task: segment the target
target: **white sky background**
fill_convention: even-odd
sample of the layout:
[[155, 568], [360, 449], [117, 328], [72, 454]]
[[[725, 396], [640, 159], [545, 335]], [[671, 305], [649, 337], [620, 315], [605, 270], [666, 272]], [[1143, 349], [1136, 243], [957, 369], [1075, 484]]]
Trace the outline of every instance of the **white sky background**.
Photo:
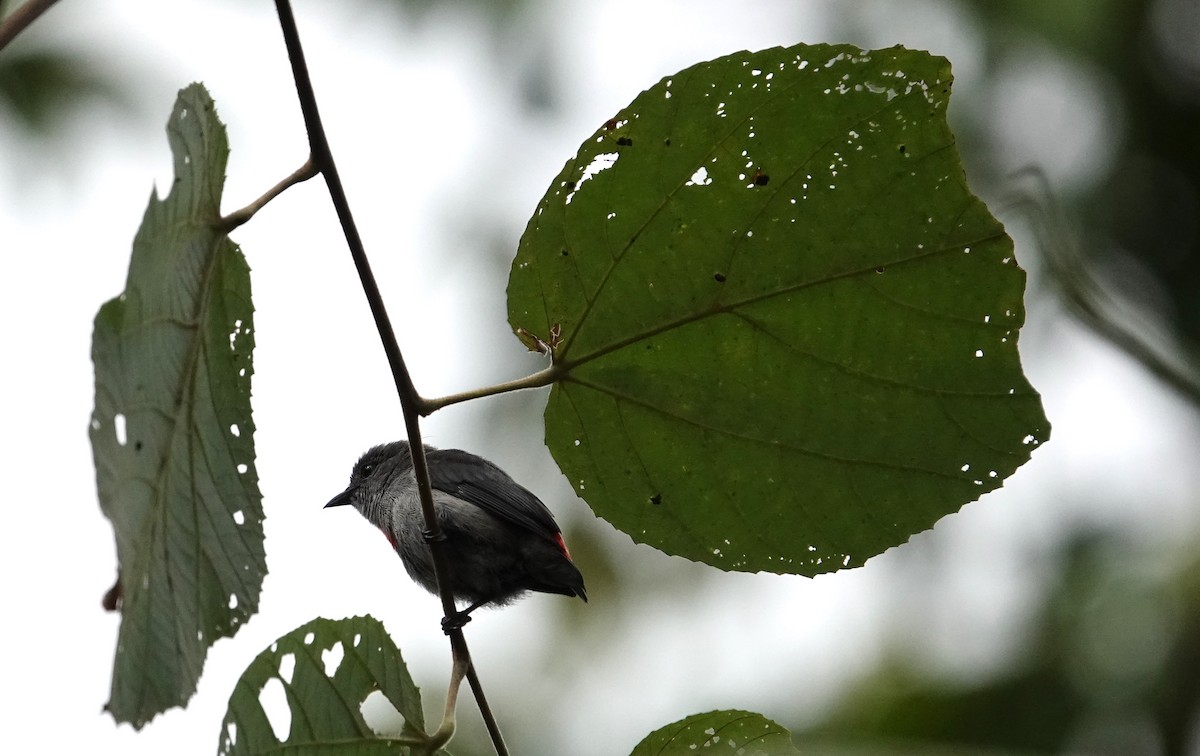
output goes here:
[[[320, 510], [368, 445], [403, 436], [386, 362], [321, 180], [293, 188], [235, 234], [253, 270], [256, 337], [254, 405], [269, 568], [258, 615], [233, 639], [216, 643], [191, 706], [162, 715], [139, 734], [104, 715], [119, 617], [101, 612], [100, 599], [115, 577], [114, 540], [97, 503], [86, 425], [93, 405], [90, 328], [98, 306], [123, 288], [132, 238], [153, 183], [165, 191], [172, 177], [164, 127], [178, 88], [204, 80], [231, 135], [225, 210], [242, 206], [301, 164], [308, 148], [272, 4], [223, 2], [64, 2], [37, 23], [30, 37], [66, 39], [128, 72], [139, 110], [129, 117], [93, 107], [46, 167], [0, 121], [0, 235], [5, 263], [0, 288], [6, 362], [0, 459], [8, 505], [0, 552], [7, 620], [0, 627], [7, 681], [0, 693], [14, 753], [85, 748], [93, 754], [212, 753], [236, 676], [272, 640], [311, 619], [371, 613], [385, 622], [435, 710], [450, 666], [434, 599], [411, 585], [382, 540], [352, 512]], [[1021, 622], [1039, 595], [1044, 555], [1063, 529], [1085, 522], [1121, 522], [1165, 548], [1193, 534], [1198, 430], [1194, 415], [1126, 360], [1075, 327], [1053, 303], [1033, 299], [1021, 349], [1054, 427], [1052, 440], [1002, 489], [856, 571], [815, 579], [721, 574], [634, 546], [575, 499], [540, 443], [541, 398], [494, 398], [529, 411], [517, 445], [473, 425], [494, 416], [474, 405], [451, 408], [424, 423], [427, 441], [489, 455], [540, 494], [566, 523], [598, 532], [649, 599], [594, 597], [586, 612], [607, 615], [604, 636], [549, 637], [547, 621], [562, 597], [536, 596], [506, 611], [484, 613], [468, 627], [468, 638], [511, 747], [536, 753], [539, 744], [582, 756], [625, 753], [647, 732], [689, 714], [714, 708], [752, 708], [783, 722], [803, 720], [878, 658], [882, 632], [911, 634], [947, 674], [968, 676], [1019, 647]], [[494, 224], [510, 251], [547, 184], [584, 138], [646, 86], [692, 63], [742, 49], [825, 41], [922, 47], [951, 57], [957, 77], [953, 114], [982, 67], [972, 20], [939, 3], [854, 3], [855, 38], [839, 37], [829, 2], [667, 2], [533, 3], [529, 45], [507, 42], [514, 59], [496, 63], [489, 35], [472, 16], [433, 15], [418, 34], [381, 4], [300, 1], [295, 9], [329, 136], [369, 253], [419, 389], [429, 397], [517, 376], [542, 366], [513, 339], [505, 320], [503, 263], [462, 224]], [[1115, 135], [1092, 129], [1096, 107], [1106, 107], [1102, 84], [1059, 60], [1045, 77], [1030, 76], [1026, 60], [1000, 94], [1011, 102], [979, 103], [967, 118], [1005, 117], [997, 138], [1005, 167], [1039, 163], [1059, 186], [1089, 181]], [[552, 75], [566, 99], [561, 117], [529, 116], [513, 101], [517, 74], [544, 54], [560, 66]], [[891, 576], [924, 548], [943, 555], [955, 569], [897, 595]], [[677, 595], [653, 590], [657, 572], [703, 580], [702, 591]], [[897, 629], [884, 618], [915, 605], [922, 623]], [[466, 696], [459, 717], [478, 719]]]

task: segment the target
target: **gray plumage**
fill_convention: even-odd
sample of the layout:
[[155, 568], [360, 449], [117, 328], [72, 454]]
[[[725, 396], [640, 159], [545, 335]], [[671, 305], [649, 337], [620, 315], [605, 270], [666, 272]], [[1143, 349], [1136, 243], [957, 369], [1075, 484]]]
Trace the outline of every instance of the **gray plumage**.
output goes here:
[[[443, 532], [452, 592], [456, 598], [470, 603], [460, 614], [464, 622], [468, 613], [485, 604], [506, 605], [531, 590], [587, 598], [582, 576], [571, 560], [549, 508], [490, 461], [458, 449], [441, 450], [426, 446], [426, 459], [430, 473], [435, 510]], [[399, 441], [370, 448], [354, 465], [349, 486], [325, 506], [351, 505], [388, 537], [413, 580], [431, 592], [437, 591], [429, 545], [424, 538], [425, 526], [408, 442]]]

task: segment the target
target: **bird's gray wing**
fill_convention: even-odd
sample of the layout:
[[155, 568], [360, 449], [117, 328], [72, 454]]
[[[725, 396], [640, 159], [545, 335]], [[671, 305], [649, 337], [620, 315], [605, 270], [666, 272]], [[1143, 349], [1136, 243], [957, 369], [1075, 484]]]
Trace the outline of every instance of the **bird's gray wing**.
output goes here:
[[531, 531], [544, 534], [551, 539], [561, 532], [550, 511], [540, 499], [512, 479], [508, 474], [492, 463], [476, 455], [457, 449], [432, 449], [426, 455], [433, 488], [473, 504], [498, 517]]

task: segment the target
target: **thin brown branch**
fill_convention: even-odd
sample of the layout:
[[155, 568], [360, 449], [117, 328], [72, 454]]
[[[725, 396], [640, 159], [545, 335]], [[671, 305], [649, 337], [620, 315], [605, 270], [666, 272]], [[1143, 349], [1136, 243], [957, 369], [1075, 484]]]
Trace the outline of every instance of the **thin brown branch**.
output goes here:
[[[400, 350], [356, 225], [323, 127], [289, 0], [276, 0], [277, 10], [308, 135], [313, 165], [324, 177], [385, 351], [399, 396], [406, 425], [436, 579], [445, 617], [453, 617], [457, 610], [449, 586], [447, 565], [442, 532], [434, 511], [430, 479], [419, 427], [421, 398], [415, 388]], [[466, 669], [469, 682], [498, 754], [504, 756], [508, 753], [473, 667], [465, 640], [460, 629], [449, 632], [454, 661]]]
[[[467, 660], [466, 673], [469, 684], [475, 693], [483, 720], [498, 756], [508, 756], [508, 751], [497, 722], [491, 709], [482, 698], [482, 685], [479, 679], [475, 666], [466, 653], [465, 642], [460, 631], [456, 631], [459, 641], [464, 645], [463, 654], [458, 654], [459, 658], [465, 655]], [[452, 643], [455, 637], [452, 633]]]
[[11, 14], [0, 21], [0, 49], [4, 48], [9, 42], [53, 5], [58, 0], [28, 0], [16, 8]]
[[318, 172], [310, 157], [301, 167], [275, 185], [256, 200], [248, 205], [223, 217], [218, 223], [223, 232], [228, 233], [252, 218], [256, 213], [277, 196], [290, 187], [316, 176]]

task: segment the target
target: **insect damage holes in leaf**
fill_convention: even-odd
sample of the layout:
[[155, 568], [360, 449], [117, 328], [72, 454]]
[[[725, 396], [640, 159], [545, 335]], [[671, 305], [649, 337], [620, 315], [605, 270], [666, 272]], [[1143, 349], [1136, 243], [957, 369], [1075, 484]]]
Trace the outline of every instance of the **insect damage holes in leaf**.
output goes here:
[[404, 718], [390, 701], [381, 691], [375, 690], [366, 697], [360, 706], [360, 712], [364, 721], [376, 735], [383, 737], [401, 734], [404, 724]]
[[344, 645], [340, 642], [335, 644], [330, 648], [323, 651], [321, 655], [322, 663], [327, 677], [333, 678], [345, 655]]
[[709, 176], [707, 170], [704, 166], [700, 166], [693, 174], [687, 182], [685, 182], [685, 186], [707, 186], [712, 184], [712, 180]]
[[119, 413], [114, 416], [114, 429], [117, 442], [121, 446], [127, 445], [126, 422], [125, 414]]
[[279, 667], [279, 674], [281, 679], [290, 685], [292, 680], [296, 662], [294, 654], [288, 653], [283, 656], [280, 660]]
[[570, 204], [575, 196], [582, 188], [586, 182], [601, 172], [613, 167], [619, 157], [619, 153], [613, 152], [611, 153], [603, 153], [596, 156], [583, 171], [579, 179], [575, 181], [572, 189], [565, 198], [564, 204]]
[[233, 323], [233, 328], [229, 334], [229, 343], [231, 352], [236, 352], [238, 348], [237, 343], [239, 336], [250, 335], [250, 328], [243, 328], [243, 321], [238, 319]]
[[279, 678], [271, 678], [265, 683], [258, 696], [259, 703], [270, 725], [276, 740], [282, 743], [289, 739], [291, 724], [291, 711], [288, 705], [284, 686]]

